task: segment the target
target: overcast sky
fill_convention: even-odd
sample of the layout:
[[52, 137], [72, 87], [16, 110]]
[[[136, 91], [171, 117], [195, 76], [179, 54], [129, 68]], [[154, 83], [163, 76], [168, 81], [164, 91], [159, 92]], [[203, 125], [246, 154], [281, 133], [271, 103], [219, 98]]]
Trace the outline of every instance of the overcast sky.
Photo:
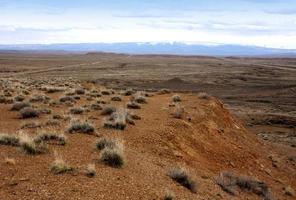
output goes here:
[[252, 45], [282, 48], [296, 48], [296, 0], [0, 0], [0, 44], [25, 44], [48, 43], [123, 42], [175, 42], [218, 44], [233, 44]]

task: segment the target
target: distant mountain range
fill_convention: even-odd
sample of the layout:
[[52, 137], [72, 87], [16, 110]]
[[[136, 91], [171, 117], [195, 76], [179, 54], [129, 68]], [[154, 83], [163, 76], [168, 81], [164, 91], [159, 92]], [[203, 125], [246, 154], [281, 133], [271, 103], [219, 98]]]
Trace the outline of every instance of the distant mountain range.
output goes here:
[[260, 47], [254, 46], [230, 45], [206, 45], [196, 44], [174, 43], [81, 43], [79, 44], [53, 44], [45, 45], [47, 44], [19, 45], [0, 45], [0, 51], [56, 51], [83, 52], [107, 52], [114, 53], [137, 54], [161, 54], [184, 55], [190, 55], [213, 56], [265, 56], [296, 57], [296, 50], [292, 50], [271, 48]]

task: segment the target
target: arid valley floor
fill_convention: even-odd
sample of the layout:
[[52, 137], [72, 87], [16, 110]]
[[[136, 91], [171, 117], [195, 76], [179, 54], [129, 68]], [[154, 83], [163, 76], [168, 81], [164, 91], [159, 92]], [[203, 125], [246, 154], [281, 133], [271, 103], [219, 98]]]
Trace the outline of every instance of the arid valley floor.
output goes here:
[[182, 199], [219, 200], [238, 199], [293, 200], [296, 196], [296, 58], [260, 58], [160, 56], [154, 55], [125, 55], [101, 53], [73, 54], [63, 53], [1, 52], [0, 60], [0, 199], [173, 199]]

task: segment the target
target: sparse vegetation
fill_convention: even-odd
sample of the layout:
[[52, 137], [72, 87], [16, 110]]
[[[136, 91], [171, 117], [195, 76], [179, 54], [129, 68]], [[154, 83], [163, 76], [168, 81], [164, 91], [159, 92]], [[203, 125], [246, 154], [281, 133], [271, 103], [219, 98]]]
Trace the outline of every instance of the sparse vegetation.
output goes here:
[[24, 107], [26, 108], [22, 108], [19, 113], [19, 118], [21, 119], [32, 118], [39, 117], [39, 112], [33, 108], [29, 107]]
[[181, 97], [178, 95], [176, 94], [172, 96], [172, 101], [175, 102], [181, 102]]
[[71, 133], [78, 133], [93, 134], [94, 132], [94, 128], [89, 122], [85, 121], [86, 122], [77, 121], [73, 121], [70, 124], [69, 128], [68, 126], [68, 132]]
[[124, 162], [123, 153], [120, 149], [116, 148], [104, 148], [101, 153], [100, 156], [100, 161], [107, 165], [111, 166], [112, 167], [119, 168], [123, 166]]
[[111, 99], [113, 101], [122, 101], [121, 97], [119, 96], [112, 96]]
[[175, 169], [170, 170], [168, 174], [169, 177], [176, 182], [188, 189], [192, 192], [195, 193], [196, 191], [196, 185], [195, 181], [193, 181], [190, 177], [188, 173], [185, 169], [181, 168], [173, 168]]
[[79, 107], [75, 108], [71, 108], [70, 111], [71, 114], [82, 114], [84, 111], [84, 109]]
[[38, 154], [43, 153], [46, 151], [46, 147], [41, 143], [40, 144], [36, 144], [33, 139], [26, 134], [21, 134], [19, 138], [20, 138], [20, 148], [23, 152], [27, 154], [34, 155]]
[[19, 137], [17, 135], [9, 134], [0, 134], [0, 145], [6, 145], [15, 146], [19, 146]]
[[99, 150], [101, 150], [105, 148], [114, 148], [116, 145], [116, 141], [115, 141], [112, 139], [102, 138], [98, 140], [95, 144], [96, 148]]
[[53, 141], [57, 142], [57, 144], [61, 145], [65, 145], [66, 143], [66, 139], [65, 135], [61, 134], [46, 132], [38, 134], [34, 139], [34, 142], [39, 144], [40, 143], [47, 141]]
[[181, 105], [176, 105], [174, 112], [172, 114], [173, 117], [179, 119], [181, 119], [183, 116], [185, 110], [184, 107], [180, 106]]
[[13, 104], [10, 110], [13, 111], [19, 111], [24, 108], [26, 107], [30, 107], [32, 106], [28, 103], [26, 102], [17, 102]]
[[83, 89], [76, 89], [75, 92], [76, 94], [81, 95], [85, 94], [85, 90]]
[[166, 189], [165, 194], [163, 198], [163, 200], [173, 200], [175, 197], [174, 193], [168, 190], [167, 191]]
[[127, 120], [128, 114], [126, 110], [119, 110], [119, 111], [112, 113], [111, 116], [104, 119], [104, 127], [107, 128], [111, 128], [116, 129], [123, 130], [125, 129]]
[[256, 180], [253, 179], [249, 177], [242, 176], [238, 176], [230, 172], [221, 172], [219, 176], [219, 177], [216, 178], [216, 183], [226, 192], [230, 194], [235, 195], [237, 194], [236, 189], [239, 188], [242, 190], [249, 191], [254, 193], [264, 198], [264, 200], [272, 200], [271, 194], [267, 185], [263, 182]]
[[69, 96], [64, 96], [60, 98], [59, 101], [62, 102], [74, 102], [74, 101], [73, 97]]
[[131, 102], [135, 102], [138, 103], [143, 104], [147, 103], [147, 101], [145, 97], [146, 96], [144, 96], [140, 93], [136, 94], [131, 97]]
[[201, 93], [198, 93], [198, 98], [201, 99], [206, 99], [206, 100], [210, 98], [210, 97], [207, 93], [203, 92], [199, 92]]
[[70, 166], [61, 158], [56, 158], [52, 164], [50, 168], [50, 171], [55, 174], [61, 174], [75, 170]]
[[110, 115], [115, 112], [116, 112], [116, 108], [110, 105], [105, 105], [107, 106], [104, 106], [101, 112], [101, 115]]
[[131, 101], [127, 103], [127, 108], [134, 109], [141, 109], [141, 106], [137, 103], [133, 101]]

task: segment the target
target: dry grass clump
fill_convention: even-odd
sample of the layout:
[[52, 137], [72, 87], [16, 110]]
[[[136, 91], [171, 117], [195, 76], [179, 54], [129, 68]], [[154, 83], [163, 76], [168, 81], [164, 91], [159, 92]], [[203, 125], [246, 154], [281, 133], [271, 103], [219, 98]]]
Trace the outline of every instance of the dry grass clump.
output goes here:
[[82, 114], [84, 111], [84, 109], [79, 107], [75, 108], [71, 108], [70, 111], [71, 114]]
[[197, 95], [199, 99], [205, 99], [206, 100], [210, 98], [210, 97], [207, 93], [203, 92], [199, 92], [201, 93], [197, 93], [199, 94]]
[[100, 139], [95, 143], [95, 147], [99, 150], [103, 150], [105, 148], [113, 148], [117, 145], [116, 143], [118, 142], [113, 139], [103, 138], [102, 138]]
[[169, 177], [173, 180], [189, 190], [194, 193], [196, 192], [196, 185], [195, 181], [193, 181], [190, 177], [190, 176], [186, 170], [182, 168], [175, 168], [171, 170], [170, 170], [168, 174]]
[[163, 200], [173, 200], [175, 197], [174, 193], [168, 190], [167, 191], [166, 189], [165, 194], [163, 198]]
[[20, 148], [24, 153], [32, 155], [40, 154], [45, 152], [46, 151], [46, 147], [41, 143], [39, 144], [35, 143], [34, 139], [30, 137], [26, 134], [20, 134], [19, 138], [20, 140]]
[[110, 105], [107, 105], [103, 107], [101, 113], [101, 115], [110, 115], [115, 112], [116, 112], [116, 108]]
[[13, 111], [19, 111], [24, 108], [26, 107], [30, 107], [32, 106], [28, 103], [26, 102], [17, 102], [13, 104], [10, 110]]
[[39, 134], [34, 138], [34, 142], [38, 144], [46, 141], [54, 141], [58, 144], [61, 145], [65, 145], [66, 143], [66, 139], [65, 135], [61, 134], [44, 132]]
[[126, 110], [122, 110], [122, 109], [118, 111], [111, 114], [111, 116], [107, 118], [105, 118], [103, 123], [105, 128], [111, 128], [116, 129], [123, 130], [125, 129], [128, 116], [128, 112]]
[[131, 97], [131, 102], [135, 102], [138, 103], [143, 104], [147, 103], [147, 101], [144, 95], [141, 94], [143, 93], [139, 93], [134, 95]]
[[48, 103], [50, 101], [50, 97], [42, 95], [35, 95], [37, 96], [33, 96], [29, 101], [32, 103], [36, 103], [39, 102]]
[[5, 104], [11, 104], [15, 101], [13, 99], [9, 98], [6, 97], [1, 95], [0, 98], [0, 103]]
[[104, 95], [110, 95], [111, 93], [112, 92], [108, 90], [105, 90], [101, 91], [101, 94]]
[[76, 133], [93, 134], [94, 132], [94, 128], [91, 124], [86, 121], [83, 122], [75, 120], [74, 122], [74, 120], [70, 122], [70, 125], [67, 130], [70, 133]]
[[47, 87], [46, 89], [45, 87], [45, 91], [48, 93], [50, 93], [63, 92], [64, 90], [64, 88], [54, 87]]
[[65, 102], [74, 102], [75, 101], [73, 97], [69, 96], [64, 96], [60, 98], [59, 101], [64, 103]]
[[19, 146], [19, 137], [17, 135], [9, 134], [0, 134], [0, 145], [6, 145], [15, 146]]
[[14, 100], [20, 102], [24, 101], [25, 97], [21, 95], [18, 95], [14, 97]]
[[236, 189], [239, 188], [242, 190], [252, 192], [258, 195], [263, 197], [264, 200], [271, 200], [273, 199], [268, 187], [265, 183], [257, 180], [255, 180], [249, 177], [243, 176], [237, 176], [230, 172], [221, 172], [219, 176], [219, 177], [216, 178], [216, 183], [226, 192], [230, 194], [235, 195], [237, 194]]
[[33, 108], [29, 107], [24, 107], [26, 108], [22, 108], [19, 113], [19, 117], [20, 119], [33, 118], [39, 117], [39, 111], [38, 111]]
[[61, 174], [73, 171], [74, 169], [70, 166], [61, 158], [56, 157], [54, 161], [50, 167], [50, 171], [54, 174]]
[[93, 110], [102, 110], [103, 109], [101, 105], [97, 103], [93, 103], [95, 104], [91, 104], [90, 108]]
[[136, 92], [132, 89], [127, 89], [121, 92], [121, 94], [125, 96], [130, 96]]
[[119, 96], [112, 96], [111, 99], [111, 101], [122, 101], [121, 97]]
[[176, 94], [172, 96], [172, 101], [175, 102], [181, 102], [181, 97], [178, 95]]
[[173, 117], [178, 119], [182, 119], [183, 115], [185, 111], [184, 107], [180, 106], [181, 105], [176, 105], [174, 112], [172, 114]]
[[168, 89], [164, 89], [166, 88], [159, 90], [157, 93], [161, 95], [164, 94], [168, 94], [172, 92]]
[[91, 177], [90, 178], [95, 176], [96, 172], [95, 164], [88, 164], [86, 167], [85, 172], [84, 172], [87, 177]]
[[85, 94], [85, 90], [83, 89], [76, 89], [75, 92], [76, 94], [81, 95]]
[[123, 146], [119, 144], [116, 145], [116, 146], [112, 148], [108, 147], [105, 148], [101, 151], [100, 156], [100, 161], [107, 165], [115, 168], [119, 168], [123, 166], [124, 164]]
[[141, 106], [137, 103], [133, 101], [131, 101], [127, 103], [127, 108], [134, 109], [141, 109]]

